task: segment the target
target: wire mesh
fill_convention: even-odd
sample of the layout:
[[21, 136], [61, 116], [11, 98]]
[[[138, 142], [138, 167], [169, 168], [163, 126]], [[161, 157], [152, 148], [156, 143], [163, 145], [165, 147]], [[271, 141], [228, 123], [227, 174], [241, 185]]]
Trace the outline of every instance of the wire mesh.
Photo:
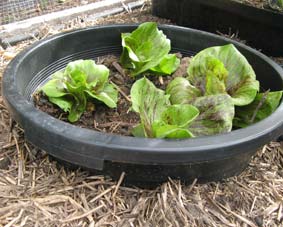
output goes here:
[[92, 2], [98, 1], [100, 0], [87, 0], [89, 1], [83, 0], [0, 0], [0, 25], [6, 24], [18, 21], [41, 15], [52, 12], [59, 11], [66, 8], [69, 8]]

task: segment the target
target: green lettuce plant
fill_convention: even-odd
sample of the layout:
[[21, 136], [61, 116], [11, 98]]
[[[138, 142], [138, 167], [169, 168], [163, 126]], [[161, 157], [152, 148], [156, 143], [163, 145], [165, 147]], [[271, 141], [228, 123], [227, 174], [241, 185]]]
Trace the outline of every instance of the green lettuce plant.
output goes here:
[[191, 105], [187, 104], [171, 105], [169, 99], [169, 95], [166, 95], [164, 91], [155, 87], [155, 85], [146, 78], [143, 78], [136, 81], [132, 87], [131, 92], [132, 105], [132, 109], [139, 114], [141, 123], [133, 129], [134, 136], [154, 138], [189, 138], [194, 136], [188, 128], [188, 125], [198, 116], [199, 112], [197, 108]]
[[170, 40], [166, 38], [162, 31], [158, 30], [156, 23], [152, 22], [147, 22], [142, 24], [135, 30], [131, 33], [122, 33], [122, 43], [123, 51], [121, 56], [120, 61], [123, 67], [129, 70], [132, 76], [136, 76], [147, 71], [151, 71], [152, 73], [168, 75], [172, 73], [179, 67], [180, 61], [175, 54], [169, 54], [171, 47]]
[[49, 101], [55, 104], [68, 113], [68, 119], [71, 123], [77, 121], [86, 109], [88, 100], [95, 99], [105, 103], [108, 107], [113, 108], [117, 106], [118, 92], [108, 81], [109, 73], [109, 69], [102, 65], [96, 65], [93, 60], [78, 60], [69, 63], [66, 68], [53, 74], [48, 82], [42, 86], [40, 90], [49, 98]]

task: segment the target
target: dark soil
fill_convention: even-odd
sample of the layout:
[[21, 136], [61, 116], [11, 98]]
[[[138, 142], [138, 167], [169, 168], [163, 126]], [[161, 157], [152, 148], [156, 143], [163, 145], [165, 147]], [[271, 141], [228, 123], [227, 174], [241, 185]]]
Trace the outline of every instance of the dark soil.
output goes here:
[[[119, 92], [117, 108], [110, 108], [101, 103], [94, 104], [89, 102], [87, 110], [74, 125], [85, 128], [93, 129], [101, 132], [118, 134], [130, 137], [132, 128], [137, 125], [140, 121], [138, 114], [132, 111], [131, 112], [130, 89], [137, 78], [130, 77], [121, 67], [118, 62], [118, 57], [112, 55], [108, 55], [96, 60], [97, 64], [103, 64], [110, 69], [110, 74], [109, 78], [110, 82], [115, 84]], [[49, 102], [47, 97], [41, 93], [34, 94], [34, 102], [36, 107], [56, 118], [68, 122], [67, 117], [68, 114], [64, 112], [57, 106]], [[173, 77], [181, 76], [185, 73], [183, 69], [188, 67], [188, 57], [183, 58], [180, 66], [176, 73], [171, 76], [165, 76], [147, 75], [150, 80], [159, 88], [164, 90]], [[177, 55], [181, 58], [181, 55]], [[187, 67], [184, 67], [185, 63]]]

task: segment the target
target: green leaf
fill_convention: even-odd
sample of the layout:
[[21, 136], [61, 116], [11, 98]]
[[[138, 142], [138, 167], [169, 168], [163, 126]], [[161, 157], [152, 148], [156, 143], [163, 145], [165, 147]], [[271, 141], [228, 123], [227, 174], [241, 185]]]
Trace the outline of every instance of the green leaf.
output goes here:
[[150, 72], [151, 70], [154, 73], [163, 75], [161, 74], [164, 74], [169, 75], [176, 71], [180, 64], [180, 59], [174, 54], [169, 54], [165, 56], [158, 65], [152, 68], [150, 68]]
[[108, 81], [109, 73], [109, 69], [102, 65], [96, 65], [93, 60], [78, 60], [69, 63], [64, 70], [59, 71], [52, 75], [51, 79], [40, 89], [49, 97], [49, 101], [57, 105], [65, 111], [69, 112], [68, 120], [71, 122], [77, 121], [86, 109], [88, 99], [95, 99], [100, 101], [112, 108], [116, 107], [118, 99], [118, 92]]
[[225, 85], [228, 72], [225, 68], [223, 63], [217, 59], [216, 58], [208, 57], [207, 60], [207, 66], [208, 70], [206, 74], [206, 87], [205, 95], [213, 95], [226, 93], [226, 87]]
[[152, 129], [152, 125], [154, 121], [160, 119], [162, 113], [170, 103], [169, 100], [169, 96], [164, 94], [166, 93], [161, 90], [156, 88], [152, 82], [145, 78], [143, 78], [136, 81], [133, 85], [131, 91], [132, 109], [136, 112], [140, 114], [141, 124], [143, 125], [145, 132], [146, 137], [153, 137]]
[[87, 104], [87, 100], [85, 95], [82, 92], [81, 94], [77, 93], [74, 97], [73, 105], [72, 106], [69, 112], [68, 119], [70, 122], [74, 122], [78, 121], [81, 116], [86, 109]]
[[182, 77], [177, 77], [169, 83], [166, 89], [166, 94], [169, 94], [170, 96], [170, 100], [172, 104], [179, 104], [192, 103], [195, 98], [201, 96], [201, 91], [197, 88], [191, 85], [189, 81], [186, 79]]
[[[157, 69], [160, 71], [164, 69], [168, 72], [173, 70], [172, 67], [176, 67], [177, 61], [173, 56], [167, 56], [171, 48], [170, 40], [166, 38], [162, 31], [158, 30], [156, 23], [152, 22], [147, 22], [142, 24], [135, 30], [131, 33], [124, 33], [121, 35], [122, 41], [123, 51], [121, 56], [120, 61], [123, 67], [129, 69], [132, 76], [138, 75], [148, 70], [157, 66], [163, 59], [163, 64]], [[171, 67], [169, 70], [167, 66], [164, 66], [164, 63], [169, 63]], [[162, 71], [161, 73], [165, 74], [167, 73]]]
[[94, 61], [92, 60], [78, 60], [76, 61], [70, 62], [67, 66], [65, 70], [65, 75], [68, 75], [73, 83], [77, 85], [81, 84], [91, 90], [97, 90], [101, 89], [108, 80], [109, 74], [109, 69], [103, 65], [96, 65]]
[[241, 106], [247, 105], [253, 101], [259, 89], [259, 83], [251, 66], [243, 55], [231, 44], [230, 45], [211, 47], [206, 49], [198, 53], [192, 60], [187, 70], [190, 83], [199, 89], [203, 95], [207, 95], [220, 93], [224, 93], [224, 87], [227, 94], [228, 94], [232, 97], [234, 105]]
[[195, 119], [199, 114], [199, 110], [195, 107], [191, 105], [187, 104], [180, 105], [179, 103], [179, 105], [175, 105], [169, 106], [163, 111], [161, 117], [161, 121], [169, 125], [175, 125], [179, 127], [185, 127]]
[[236, 127], [241, 128], [246, 127], [252, 124], [260, 121], [272, 114], [276, 109], [280, 103], [280, 101], [282, 97], [282, 91], [277, 91], [275, 92], [271, 92], [261, 93], [257, 94], [257, 95], [253, 102], [246, 106], [238, 107], [236, 109], [235, 117], [233, 122], [233, 126]]
[[87, 93], [92, 97], [96, 99], [101, 101], [111, 108], [113, 108], [117, 107], [118, 96], [118, 92], [114, 87], [114, 86], [110, 84], [106, 84], [104, 88], [101, 91], [96, 94], [95, 94], [92, 92], [86, 90]]
[[142, 124], [139, 124], [133, 128], [132, 131], [131, 130], [133, 136], [138, 137], [146, 137], [144, 128]]
[[66, 97], [49, 97], [49, 101], [56, 105], [60, 107], [63, 111], [68, 112], [71, 110], [72, 105], [72, 101], [70, 100]]
[[237, 106], [244, 106], [249, 104], [254, 100], [259, 89], [259, 83], [258, 81], [251, 78], [252, 77], [247, 77], [229, 90], [228, 93], [232, 96], [234, 104]]
[[66, 81], [65, 83], [68, 88], [68, 90], [72, 89], [74, 92], [78, 92], [78, 90], [83, 91], [83, 89], [86, 85], [87, 75], [79, 66], [78, 68], [79, 63], [83, 63], [83, 60], [77, 60], [79, 61], [70, 62], [67, 66], [64, 73], [66, 77]]
[[87, 84], [92, 86], [92, 89], [96, 88], [94, 89], [96, 90], [103, 89], [104, 85], [108, 82], [109, 74], [109, 70], [106, 66], [102, 65], [98, 65], [94, 64], [94, 62], [90, 60], [85, 60], [85, 69], [87, 76], [88, 74], [87, 80]]
[[64, 75], [62, 71], [59, 71], [54, 74], [53, 75], [53, 79], [50, 80], [43, 85], [40, 89], [42, 91], [49, 97], [61, 97], [66, 95], [67, 93], [68, 95], [66, 88], [64, 80]]
[[191, 138], [195, 136], [187, 129], [179, 127], [175, 125], [168, 125], [161, 122], [158, 122], [153, 124], [153, 128], [154, 134], [156, 138], [161, 138], [176, 139], [180, 139]]
[[197, 108], [191, 105], [187, 104], [182, 104], [184, 105], [175, 105], [169, 106], [162, 113], [160, 121], [155, 121], [153, 124], [152, 128], [154, 136], [154, 137], [159, 138], [190, 138], [195, 136], [186, 127], [198, 116], [199, 112]]
[[201, 136], [212, 135], [220, 133], [230, 132], [232, 129], [232, 123], [234, 116], [234, 112], [235, 112], [234, 108], [233, 99], [229, 95], [223, 94], [214, 95], [199, 97], [192, 103], [200, 112], [198, 116], [193, 122], [189, 124], [188, 129], [196, 136]]

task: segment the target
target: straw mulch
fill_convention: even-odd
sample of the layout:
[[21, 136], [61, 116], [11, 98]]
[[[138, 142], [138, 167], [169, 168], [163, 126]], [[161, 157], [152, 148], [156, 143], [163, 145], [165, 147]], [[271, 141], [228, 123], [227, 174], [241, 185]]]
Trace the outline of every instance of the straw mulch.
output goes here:
[[246, 4], [252, 6], [259, 8], [264, 8], [268, 6], [268, 0], [233, 0], [235, 1]]
[[[135, 226], [152, 227], [174, 226], [178, 227], [189, 226], [283, 226], [283, 145], [277, 142], [271, 142], [258, 151], [245, 171], [239, 176], [231, 178], [223, 182], [214, 182], [206, 184], [198, 184], [197, 179], [190, 185], [183, 185], [179, 182], [170, 180], [153, 190], [124, 187], [123, 182], [124, 175], [116, 182], [101, 176], [95, 176], [80, 170], [70, 171], [50, 159], [46, 153], [34, 147], [25, 140], [23, 130], [11, 119], [0, 95], [0, 226], [12, 227], [17, 226], [94, 226], [101, 227], [112, 226], [131, 227]], [[167, 21], [150, 16], [148, 8], [144, 7], [143, 9], [114, 16], [96, 21], [85, 22], [84, 18], [77, 18], [65, 24], [60, 31], [46, 24], [42, 29], [41, 38], [67, 29], [86, 26], [94, 24], [115, 23], [126, 23], [152, 20], [167, 24]], [[0, 66], [0, 83], [4, 68], [18, 52], [36, 40], [31, 40], [5, 50], [1, 49]]]

